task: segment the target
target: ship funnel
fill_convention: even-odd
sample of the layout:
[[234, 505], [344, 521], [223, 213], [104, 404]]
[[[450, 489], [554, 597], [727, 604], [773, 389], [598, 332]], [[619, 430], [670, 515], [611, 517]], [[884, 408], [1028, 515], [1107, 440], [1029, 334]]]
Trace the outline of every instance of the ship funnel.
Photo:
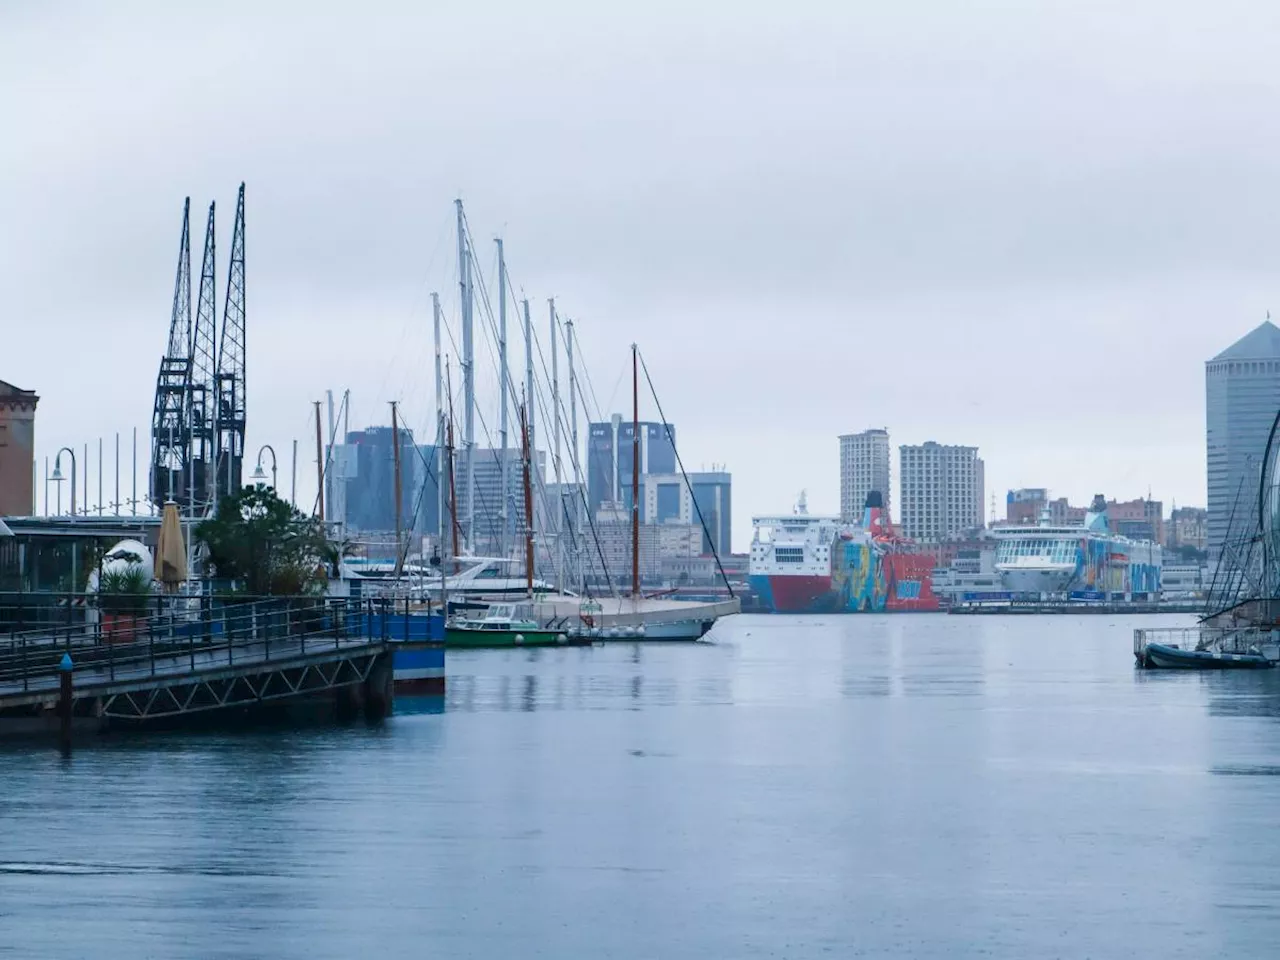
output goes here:
[[881, 492], [873, 489], [868, 492], [864, 506], [865, 509], [883, 509], [883, 497]]

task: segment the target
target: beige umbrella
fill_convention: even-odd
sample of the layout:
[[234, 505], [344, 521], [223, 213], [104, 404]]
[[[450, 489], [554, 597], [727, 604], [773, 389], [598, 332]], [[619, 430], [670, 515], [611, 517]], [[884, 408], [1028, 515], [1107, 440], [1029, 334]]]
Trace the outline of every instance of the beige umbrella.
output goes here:
[[186, 579], [188, 574], [185, 547], [176, 503], [169, 501], [164, 506], [161, 528], [155, 554], [154, 577], [164, 584], [166, 591], [172, 592]]

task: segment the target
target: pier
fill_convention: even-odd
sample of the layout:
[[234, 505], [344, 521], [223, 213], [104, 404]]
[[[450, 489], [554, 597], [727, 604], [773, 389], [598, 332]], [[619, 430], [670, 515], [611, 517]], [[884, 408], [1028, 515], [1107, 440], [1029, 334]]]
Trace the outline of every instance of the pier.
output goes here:
[[11, 633], [0, 641], [0, 734], [38, 734], [42, 732], [99, 731], [112, 727], [157, 724], [173, 725], [203, 715], [309, 700], [327, 701], [337, 716], [360, 714], [376, 720], [392, 710], [393, 621], [401, 613], [387, 600], [339, 600], [315, 598], [275, 598], [219, 604], [208, 597], [158, 599], [145, 616], [107, 619], [71, 626]]

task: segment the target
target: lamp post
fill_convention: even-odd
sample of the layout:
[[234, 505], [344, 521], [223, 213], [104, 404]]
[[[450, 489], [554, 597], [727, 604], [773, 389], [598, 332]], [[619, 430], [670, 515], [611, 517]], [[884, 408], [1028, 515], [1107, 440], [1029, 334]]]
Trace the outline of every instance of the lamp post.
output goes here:
[[264, 451], [270, 452], [272, 461], [271, 480], [271, 487], [274, 492], [277, 486], [277, 460], [275, 451], [269, 444], [265, 444], [258, 450], [256, 467], [252, 477], [253, 480], [259, 482], [265, 481], [267, 477], [262, 465], [262, 455]]
[[[55, 456], [54, 469], [50, 479], [60, 482], [64, 479], [60, 470], [60, 459], [63, 452], [69, 453], [71, 461], [71, 475], [70, 479], [71, 503], [71, 516], [74, 517], [76, 513], [76, 497], [77, 493], [76, 478], [76, 460], [74, 451], [67, 447], [62, 447]], [[59, 486], [59, 500], [60, 498], [60, 488]]]

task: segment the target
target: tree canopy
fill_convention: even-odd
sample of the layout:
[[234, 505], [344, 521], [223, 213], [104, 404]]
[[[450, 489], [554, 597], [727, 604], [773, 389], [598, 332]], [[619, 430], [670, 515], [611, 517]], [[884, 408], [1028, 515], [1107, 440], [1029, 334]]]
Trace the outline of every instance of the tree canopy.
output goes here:
[[237, 588], [253, 595], [296, 595], [320, 592], [325, 586], [325, 567], [333, 560], [333, 552], [320, 521], [305, 515], [278, 497], [273, 489], [259, 485], [244, 488], [221, 499], [215, 516], [195, 527], [194, 536], [207, 549], [207, 560], [218, 578], [234, 581]]

